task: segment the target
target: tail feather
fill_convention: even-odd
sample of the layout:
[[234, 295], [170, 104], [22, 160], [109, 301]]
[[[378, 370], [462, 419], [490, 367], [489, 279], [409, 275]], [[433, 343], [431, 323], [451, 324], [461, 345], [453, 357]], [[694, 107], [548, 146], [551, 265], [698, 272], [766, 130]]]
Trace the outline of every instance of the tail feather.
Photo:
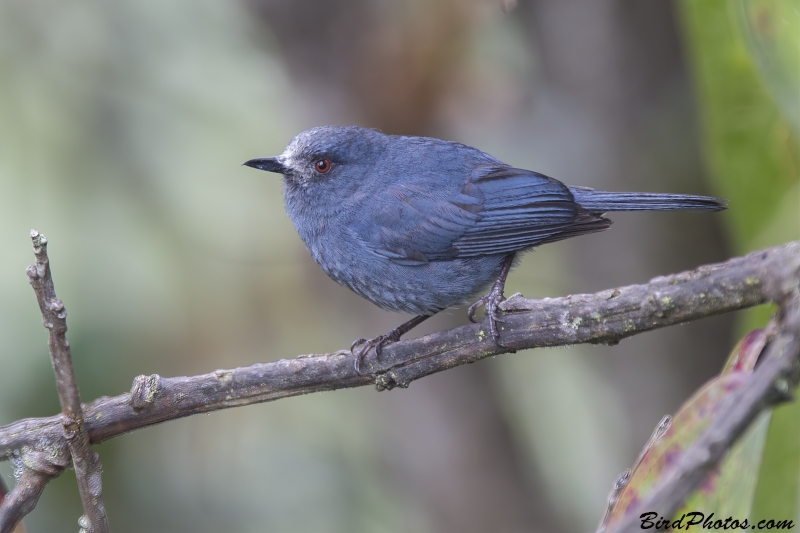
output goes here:
[[680, 194], [624, 192], [620, 193], [614, 192], [598, 191], [583, 187], [569, 187], [576, 202], [585, 209], [593, 213], [602, 213], [612, 211], [665, 210], [719, 211], [727, 208], [727, 201], [712, 197]]

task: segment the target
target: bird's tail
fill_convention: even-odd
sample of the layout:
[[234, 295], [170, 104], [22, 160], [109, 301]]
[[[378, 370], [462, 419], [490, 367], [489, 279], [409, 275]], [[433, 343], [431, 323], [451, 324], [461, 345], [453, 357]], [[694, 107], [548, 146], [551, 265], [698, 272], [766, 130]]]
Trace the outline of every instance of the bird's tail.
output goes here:
[[661, 210], [679, 210], [718, 211], [726, 209], [726, 200], [704, 196], [677, 194], [622, 192], [623, 193], [599, 191], [583, 187], [569, 187], [576, 202], [588, 211], [595, 213], [602, 213], [612, 211]]

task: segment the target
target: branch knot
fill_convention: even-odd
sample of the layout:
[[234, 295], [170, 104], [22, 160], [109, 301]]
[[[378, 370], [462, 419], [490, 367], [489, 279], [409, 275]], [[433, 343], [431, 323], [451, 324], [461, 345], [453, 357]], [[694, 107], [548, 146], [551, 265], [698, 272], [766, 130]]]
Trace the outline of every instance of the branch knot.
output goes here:
[[130, 405], [135, 410], [140, 410], [152, 405], [160, 387], [160, 377], [157, 373], [149, 376], [141, 375], [137, 376], [133, 382], [130, 394]]
[[58, 476], [69, 464], [69, 457], [56, 448], [49, 450], [41, 451], [25, 448], [22, 453], [19, 459], [21, 467], [52, 477]]
[[30, 235], [34, 249], [35, 255], [41, 253], [41, 249], [47, 245], [47, 238], [36, 229], [32, 229], [30, 232]]

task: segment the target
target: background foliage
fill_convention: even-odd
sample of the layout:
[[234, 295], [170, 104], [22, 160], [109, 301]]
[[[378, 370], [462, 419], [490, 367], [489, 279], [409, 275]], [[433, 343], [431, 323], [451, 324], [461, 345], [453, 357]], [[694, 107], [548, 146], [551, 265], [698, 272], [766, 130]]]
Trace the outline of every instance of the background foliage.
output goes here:
[[[395, 133], [433, 135], [474, 145], [514, 165], [543, 172], [569, 183], [599, 188], [716, 194], [730, 199], [730, 210], [720, 217], [688, 213], [618, 214], [609, 232], [543, 247], [526, 257], [507, 287], [531, 297], [591, 291], [635, 282], [800, 237], [800, 195], [797, 132], [799, 62], [796, 1], [635, 2], [630, 0], [531, 0], [507, 14], [487, 0], [375, 0], [119, 1], [101, 4], [75, 0], [0, 0], [0, 349], [0, 424], [58, 411], [40, 316], [23, 270], [32, 261], [27, 234], [33, 226], [49, 236], [56, 286], [69, 311], [70, 337], [83, 398], [119, 394], [139, 373], [189, 374], [345, 347], [356, 337], [379, 335], [405, 318], [378, 310], [327, 279], [308, 256], [283, 212], [279, 179], [238, 166], [248, 158], [277, 154], [295, 133], [320, 123], [357, 124]], [[354, 390], [301, 398], [187, 419], [128, 435], [101, 445], [107, 508], [114, 531], [585, 531], [594, 528], [616, 475], [632, 463], [655, 424], [720, 369], [738, 334], [763, 324], [766, 310], [746, 317], [719, 317], [630, 339], [615, 347], [586, 347], [521, 353], [432, 376], [403, 391]], [[759, 513], [797, 513], [798, 456], [797, 404], [778, 410], [771, 423], [755, 501]], [[52, 482], [28, 522], [31, 531], [61, 531], [81, 514], [73, 473]], [[464, 322], [465, 310], [457, 309], [426, 324], [428, 331]], [[12, 481], [7, 463], [0, 473]]]
[[[719, 1], [702, 3], [682, 2], [682, 11], [692, 52], [698, 96], [701, 104], [707, 163], [717, 187], [738, 208], [727, 211], [728, 226], [735, 248], [748, 251], [798, 238], [800, 231], [800, 148], [797, 141], [800, 130], [800, 6], [797, 2], [746, 0], [727, 2]], [[764, 424], [758, 431], [767, 435], [760, 471], [740, 470], [740, 482], [747, 484], [751, 475], [758, 474], [758, 486], [749, 498], [753, 501], [752, 515], [758, 519], [800, 517], [798, 483], [800, 476], [800, 403], [795, 402], [775, 410], [768, 429]], [[763, 324], [772, 308], [750, 310], [742, 320], [740, 331]]]

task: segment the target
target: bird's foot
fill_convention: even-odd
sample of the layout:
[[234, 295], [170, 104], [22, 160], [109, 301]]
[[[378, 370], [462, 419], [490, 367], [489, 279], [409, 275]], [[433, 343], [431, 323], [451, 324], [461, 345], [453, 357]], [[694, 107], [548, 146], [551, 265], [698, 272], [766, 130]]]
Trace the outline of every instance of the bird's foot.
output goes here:
[[398, 341], [403, 333], [398, 328], [388, 333], [371, 339], [358, 338], [352, 343], [350, 348], [351, 354], [355, 357], [354, 366], [356, 373], [361, 374], [360, 368], [364, 359], [371, 349], [375, 348], [376, 357], [380, 357], [383, 347]]
[[401, 336], [432, 316], [433, 315], [419, 315], [402, 324], [388, 333], [369, 340], [362, 338], [356, 339], [352, 344], [350, 350], [355, 357], [354, 366], [356, 373], [361, 374], [360, 367], [365, 357], [371, 349], [375, 348], [376, 358], [380, 356], [383, 347], [400, 340]]
[[501, 315], [500, 304], [506, 300], [503, 293], [503, 285], [496, 283], [490, 292], [478, 300], [468, 308], [468, 316], [470, 321], [474, 323], [478, 321], [474, 316], [479, 307], [484, 306], [484, 311], [489, 323], [489, 327], [492, 338], [497, 345], [503, 348], [509, 348], [500, 342], [498, 328], [497, 324], [506, 321]]

